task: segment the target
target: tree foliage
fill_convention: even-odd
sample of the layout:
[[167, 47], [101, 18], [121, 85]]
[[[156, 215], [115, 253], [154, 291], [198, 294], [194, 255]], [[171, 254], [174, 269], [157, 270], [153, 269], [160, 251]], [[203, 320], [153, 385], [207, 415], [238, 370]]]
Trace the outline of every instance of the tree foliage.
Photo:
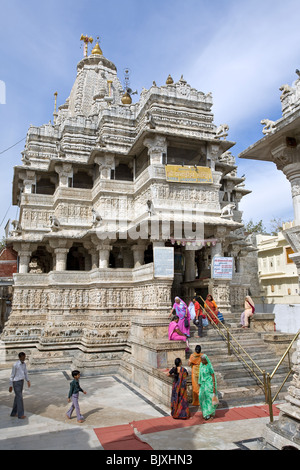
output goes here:
[[277, 218], [273, 217], [275, 218], [271, 219], [270, 224], [271, 231], [271, 235], [277, 235], [278, 233], [279, 232], [283, 230], [283, 226], [284, 220], [283, 222], [281, 218]]
[[245, 229], [246, 232], [251, 233], [255, 233], [266, 234], [267, 232], [266, 228], [264, 225], [262, 220], [261, 220], [257, 222], [253, 222], [253, 221], [251, 218], [248, 222], [244, 223]]
[[268, 225], [269, 226], [269, 230], [267, 230], [262, 219], [257, 222], [255, 222], [251, 219], [247, 222], [242, 222], [244, 223], [245, 231], [249, 233], [254, 233], [270, 235], [276, 236], [279, 232], [283, 230], [283, 225], [284, 221], [280, 218], [273, 217], [270, 221]]

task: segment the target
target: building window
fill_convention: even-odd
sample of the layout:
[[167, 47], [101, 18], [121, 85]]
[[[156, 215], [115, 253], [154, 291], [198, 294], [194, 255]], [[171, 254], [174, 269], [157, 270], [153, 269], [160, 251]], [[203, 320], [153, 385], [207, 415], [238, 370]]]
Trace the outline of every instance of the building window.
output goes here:
[[72, 184], [73, 188], [86, 189], [92, 189], [93, 187], [93, 179], [91, 175], [84, 171], [79, 171], [73, 175], [73, 179]]
[[293, 263], [293, 262], [290, 258], [289, 256], [294, 253], [294, 252], [291, 247], [287, 247], [286, 250], [286, 263], [289, 264]]
[[42, 178], [38, 180], [35, 187], [35, 191], [37, 194], [52, 195], [54, 194], [55, 190], [55, 184], [48, 178]]
[[115, 180], [132, 181], [133, 181], [133, 174], [132, 170], [128, 165], [121, 163], [115, 168], [115, 171], [114, 176]]

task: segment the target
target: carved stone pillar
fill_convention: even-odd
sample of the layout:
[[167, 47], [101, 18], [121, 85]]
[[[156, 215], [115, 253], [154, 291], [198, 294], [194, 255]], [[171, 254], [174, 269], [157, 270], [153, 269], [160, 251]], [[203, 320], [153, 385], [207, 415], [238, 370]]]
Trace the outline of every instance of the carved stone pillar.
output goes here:
[[93, 248], [89, 250], [89, 254], [91, 255], [91, 269], [96, 269], [99, 265], [99, 255], [96, 249], [97, 248]]
[[153, 136], [155, 137], [149, 137], [145, 139], [144, 139], [143, 143], [147, 148], [148, 146], [148, 153], [150, 157], [150, 164], [161, 164], [163, 163], [162, 156], [167, 153], [167, 142], [166, 137], [158, 135]]
[[230, 295], [230, 280], [216, 279], [213, 278], [213, 264], [215, 256], [220, 257], [224, 256], [223, 247], [225, 242], [227, 231], [229, 230], [224, 227], [220, 226], [215, 229], [215, 236], [217, 240], [216, 244], [213, 246], [211, 246], [211, 279], [209, 283], [209, 292], [213, 297], [217, 304], [221, 313], [225, 314], [231, 312]]
[[25, 172], [20, 173], [20, 178], [23, 179], [23, 192], [27, 194], [29, 194], [33, 192], [33, 189], [36, 185], [36, 176], [35, 171], [29, 170], [23, 171]]
[[138, 245], [133, 245], [132, 248], [134, 260], [134, 268], [136, 268], [144, 264], [144, 257], [145, 245], [143, 244], [136, 244]]
[[69, 182], [70, 178], [72, 181], [73, 177], [73, 169], [72, 165], [67, 163], [63, 163], [62, 165], [57, 164], [56, 166], [55, 164], [55, 171], [58, 173], [59, 177], [59, 186], [62, 187], [69, 187]]
[[213, 245], [211, 245], [211, 258], [212, 260], [214, 256], [223, 256], [223, 251], [222, 242], [223, 241], [219, 240]]
[[51, 248], [53, 249], [55, 257], [55, 271], [65, 271], [67, 266], [67, 257], [69, 250], [70, 249], [72, 245], [72, 241], [69, 241], [61, 239], [57, 240], [58, 239], [51, 239], [49, 243]]
[[112, 246], [108, 244], [103, 243], [97, 247], [97, 249], [99, 252], [99, 268], [108, 268], [109, 266], [109, 261], [110, 251], [112, 250]]
[[291, 189], [293, 202], [294, 214], [295, 225], [300, 225], [300, 146], [295, 144], [295, 146], [290, 146], [285, 138], [281, 139], [279, 145], [278, 142], [271, 152], [275, 163], [278, 169], [282, 171], [291, 184]]
[[36, 250], [37, 248], [37, 244], [27, 243], [21, 242], [19, 243], [14, 243], [13, 246], [14, 250], [18, 252], [19, 260], [19, 268], [18, 272], [21, 273], [28, 273], [29, 267], [29, 263], [32, 252]]
[[215, 232], [215, 236], [217, 240], [215, 244], [211, 246], [211, 269], [213, 269], [213, 260], [215, 256], [223, 256], [223, 244], [224, 246], [227, 230], [225, 227], [217, 227]]
[[84, 248], [88, 251], [88, 253], [90, 256], [90, 260], [87, 264], [86, 262], [86, 270], [90, 270], [98, 268], [99, 264], [99, 256], [96, 248], [92, 242], [84, 242], [83, 244]]
[[[272, 423], [267, 424], [263, 436], [263, 447], [269, 449], [271, 444], [271, 449], [281, 449], [285, 446], [289, 445], [300, 451], [299, 429], [300, 425], [300, 340], [298, 336], [297, 346], [292, 358], [293, 366], [293, 379], [289, 388], [283, 404], [277, 405], [280, 410], [280, 414], [278, 420]], [[294, 147], [288, 149], [286, 139], [283, 139], [280, 145], [273, 149], [272, 153], [278, 169], [282, 171], [290, 182], [293, 201], [294, 215], [295, 226], [283, 231], [284, 236], [296, 253], [289, 256], [296, 263], [300, 283], [300, 146], [295, 145]]]
[[291, 190], [293, 203], [294, 215], [295, 225], [300, 225], [300, 169], [299, 172], [299, 177], [295, 177], [290, 179], [291, 185]]
[[185, 270], [184, 281], [186, 282], [190, 282], [195, 280], [195, 251], [193, 250], [187, 250], [186, 246], [185, 253]]
[[231, 309], [230, 296], [230, 280], [223, 280], [211, 279], [209, 282], [209, 292], [212, 296], [216, 303], [219, 309], [222, 314], [230, 313]]
[[[300, 145], [299, 134], [300, 120], [299, 116], [300, 104], [300, 81], [298, 76], [292, 87], [284, 85], [280, 88], [284, 91], [281, 96], [283, 116], [280, 120], [271, 123], [268, 130], [266, 125], [266, 136], [241, 154], [240, 157], [274, 162], [279, 170], [283, 172], [291, 184], [294, 212], [295, 227], [283, 230], [283, 234], [295, 252], [291, 257], [297, 267], [300, 283]], [[277, 405], [281, 412], [277, 421], [268, 424], [265, 429], [264, 444], [267, 448], [282, 450], [284, 446], [290, 446], [300, 450], [300, 439], [299, 435], [300, 423], [300, 341], [298, 337], [297, 348], [292, 358], [293, 366], [293, 380], [288, 392], [285, 403]]]
[[19, 273], [27, 273], [28, 271], [28, 267], [31, 254], [31, 251], [24, 251], [19, 254]]
[[56, 271], [65, 271], [66, 269], [67, 255], [69, 251], [69, 249], [67, 248], [55, 248], [54, 250], [56, 258]]
[[99, 165], [99, 171], [100, 179], [110, 179], [111, 177], [111, 170], [115, 169], [115, 159], [114, 154], [106, 153], [108, 154], [106, 154], [102, 156], [96, 156], [94, 160], [95, 163]]

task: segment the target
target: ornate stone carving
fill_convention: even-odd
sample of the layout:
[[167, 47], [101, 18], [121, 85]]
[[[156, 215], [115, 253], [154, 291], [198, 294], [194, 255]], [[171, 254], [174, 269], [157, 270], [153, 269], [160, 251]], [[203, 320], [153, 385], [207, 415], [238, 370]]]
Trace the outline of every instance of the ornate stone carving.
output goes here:
[[262, 121], [261, 119], [261, 124], [265, 126], [264, 127], [262, 131], [264, 135], [268, 134], [273, 133], [275, 129], [276, 124], [275, 121], [274, 121], [267, 119], [263, 119]]

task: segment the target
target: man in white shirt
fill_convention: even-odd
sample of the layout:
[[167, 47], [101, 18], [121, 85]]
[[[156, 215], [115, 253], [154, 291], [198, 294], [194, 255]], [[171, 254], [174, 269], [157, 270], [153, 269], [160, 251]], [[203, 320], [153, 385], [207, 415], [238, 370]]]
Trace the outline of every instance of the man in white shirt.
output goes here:
[[28, 378], [27, 368], [25, 362], [26, 357], [25, 353], [22, 352], [18, 354], [19, 360], [13, 365], [10, 380], [9, 392], [15, 391], [15, 397], [13, 407], [11, 414], [12, 417], [18, 416], [19, 419], [23, 419], [27, 417], [24, 414], [24, 409], [22, 392], [23, 390], [24, 380], [26, 380], [29, 388], [31, 386], [30, 382]]

